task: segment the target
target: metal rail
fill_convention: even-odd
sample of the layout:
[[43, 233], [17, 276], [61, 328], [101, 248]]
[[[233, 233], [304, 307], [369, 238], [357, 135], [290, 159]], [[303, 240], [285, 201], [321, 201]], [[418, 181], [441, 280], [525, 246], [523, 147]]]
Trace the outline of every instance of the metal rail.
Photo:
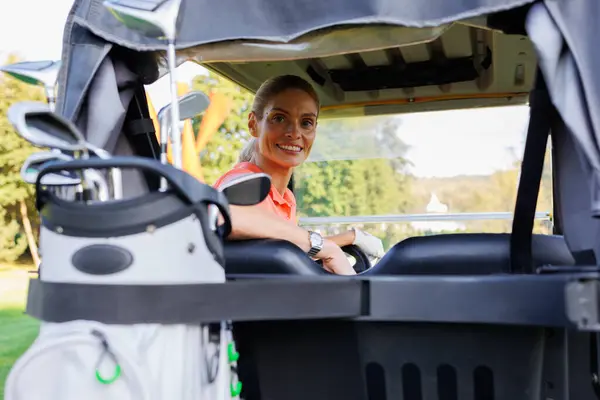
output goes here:
[[[513, 212], [481, 212], [479, 213], [438, 213], [416, 214], [399, 214], [381, 215], [359, 216], [329, 217], [303, 217], [298, 220], [301, 225], [347, 224], [362, 223], [381, 223], [404, 222], [429, 221], [452, 221], [495, 220], [513, 220]], [[537, 212], [534, 219], [541, 220], [550, 220], [550, 212]]]

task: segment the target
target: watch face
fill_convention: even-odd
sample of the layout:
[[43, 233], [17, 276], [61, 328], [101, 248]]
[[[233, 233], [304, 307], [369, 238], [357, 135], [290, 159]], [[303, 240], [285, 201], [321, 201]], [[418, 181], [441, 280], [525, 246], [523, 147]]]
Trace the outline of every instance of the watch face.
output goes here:
[[309, 237], [311, 245], [311, 249], [308, 252], [308, 256], [312, 257], [316, 256], [322, 249], [324, 242], [324, 240], [322, 236], [316, 232], [309, 231]]
[[320, 250], [322, 248], [323, 242], [324, 241], [321, 235], [316, 232], [312, 232], [310, 233], [310, 237], [311, 245], [312, 247]]

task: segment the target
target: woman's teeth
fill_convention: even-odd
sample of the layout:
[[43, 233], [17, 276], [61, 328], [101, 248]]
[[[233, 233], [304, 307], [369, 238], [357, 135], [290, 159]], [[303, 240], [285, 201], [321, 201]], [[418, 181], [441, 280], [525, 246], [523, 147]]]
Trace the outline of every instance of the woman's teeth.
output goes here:
[[283, 150], [295, 152], [299, 152], [303, 150], [302, 149], [300, 146], [290, 145], [279, 145], [279, 144], [276, 146]]

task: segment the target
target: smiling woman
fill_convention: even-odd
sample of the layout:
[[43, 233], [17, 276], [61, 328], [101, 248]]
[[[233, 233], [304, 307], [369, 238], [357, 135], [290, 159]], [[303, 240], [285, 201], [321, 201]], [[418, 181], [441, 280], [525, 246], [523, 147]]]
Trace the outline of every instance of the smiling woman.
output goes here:
[[355, 274], [341, 248], [354, 243], [369, 255], [382, 256], [383, 248], [380, 240], [359, 230], [349, 230], [341, 234], [325, 238], [314, 232], [307, 231], [297, 226], [296, 207], [296, 200], [288, 185], [294, 168], [305, 162], [309, 155], [316, 137], [317, 120], [320, 106], [319, 98], [311, 85], [299, 76], [285, 75], [269, 79], [263, 83], [257, 92], [248, 119], [248, 128], [252, 138], [248, 146], [242, 153], [241, 161], [214, 183], [216, 187], [240, 175], [263, 172], [271, 176], [272, 185], [269, 197], [259, 205], [250, 207], [231, 207], [233, 231], [230, 237], [234, 239], [263, 238], [283, 239], [296, 244], [314, 258], [323, 260], [324, 269], [339, 274]]

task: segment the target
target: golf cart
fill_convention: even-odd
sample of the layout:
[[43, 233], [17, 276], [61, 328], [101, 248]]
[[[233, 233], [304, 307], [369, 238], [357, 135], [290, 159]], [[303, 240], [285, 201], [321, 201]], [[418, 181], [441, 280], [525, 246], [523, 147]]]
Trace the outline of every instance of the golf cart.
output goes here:
[[[199, 0], [77, 0], [66, 27], [56, 112], [83, 131], [85, 140], [112, 153], [137, 156], [53, 164], [39, 171], [38, 190], [42, 175], [67, 169], [123, 168], [125, 212], [108, 203], [122, 220], [107, 212], [94, 218], [103, 228], [67, 222], [66, 205], [46, 194], [39, 205], [47, 235], [56, 248], [63, 236], [84, 237], [88, 244], [109, 236], [124, 249], [133, 249], [128, 234], [143, 231], [150, 241], [163, 226], [135, 211], [145, 202], [169, 208], [176, 200], [158, 189], [161, 175], [187, 204], [217, 205], [226, 218], [228, 200], [156, 160], [160, 151], [148, 115], [143, 87], [167, 72], [160, 64], [166, 51], [171, 77], [177, 63], [192, 59], [253, 92], [268, 77], [285, 73], [300, 75], [313, 84], [322, 99], [322, 118], [330, 118], [530, 103], [530, 121], [510, 234], [451, 234], [409, 238], [394, 245], [380, 261], [354, 278], [331, 276], [293, 244], [277, 240], [226, 241], [227, 231], [213, 231], [200, 212], [203, 257], [196, 265], [211, 270], [210, 280], [192, 282], [177, 262], [177, 250], [167, 238], [182, 232], [173, 230], [154, 244], [169, 254], [158, 261], [144, 255], [147, 250], [158, 256], [153, 247], [135, 247], [136, 254], [153, 267], [120, 281], [128, 256], [103, 243], [86, 255], [99, 257], [110, 249], [112, 264], [85, 263], [66, 272], [74, 260], [52, 256], [30, 288], [27, 312], [54, 328], [83, 319], [103, 326], [144, 324], [175, 325], [231, 321], [238, 352], [229, 357], [244, 386], [230, 392], [247, 400], [290, 399], [416, 400], [427, 399], [595, 399], [600, 395], [600, 316], [598, 309], [600, 271], [597, 266], [598, 198], [600, 159], [598, 109], [600, 85], [594, 39], [600, 38], [599, 9], [593, 0], [379, 1], [370, 0], [288, 3], [260, 1], [241, 3], [229, 0], [208, 4]], [[532, 231], [548, 135], [552, 140], [554, 189], [553, 235], [534, 235]], [[16, 371], [7, 383], [7, 391], [26, 390]], [[179, 112], [174, 105], [172, 132], [177, 142]], [[225, 268], [227, 282], [221, 282], [214, 262]], [[153, 370], [153, 379], [169, 370], [174, 364]], [[162, 386], [162, 398], [178, 398]], [[208, 378], [199, 386], [227, 382]], [[126, 216], [139, 222], [134, 231]], [[195, 197], [185, 191], [193, 186]]]

